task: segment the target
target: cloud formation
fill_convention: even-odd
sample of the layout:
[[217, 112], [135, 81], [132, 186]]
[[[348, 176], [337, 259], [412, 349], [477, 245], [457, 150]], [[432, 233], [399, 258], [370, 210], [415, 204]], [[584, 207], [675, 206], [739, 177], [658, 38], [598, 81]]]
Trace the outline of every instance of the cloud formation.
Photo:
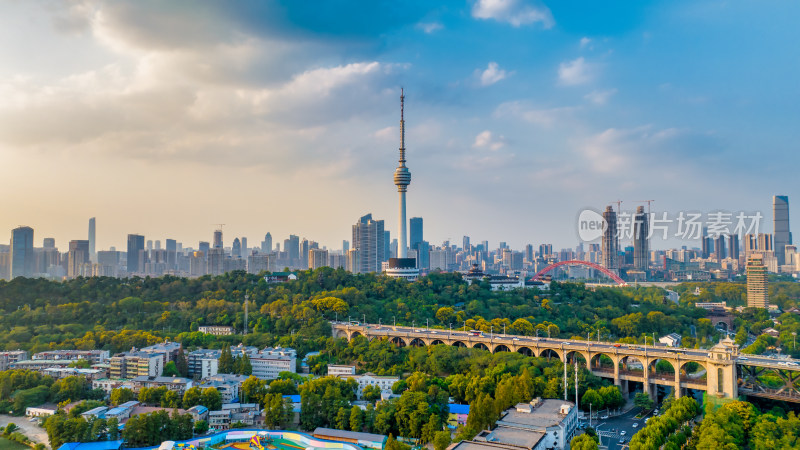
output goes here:
[[481, 71], [477, 73], [481, 86], [489, 86], [498, 82], [504, 79], [508, 76], [507, 72], [499, 67], [499, 65], [495, 62], [490, 62], [485, 70]]
[[515, 27], [539, 23], [546, 29], [550, 28], [555, 24], [550, 10], [545, 5], [535, 5], [524, 0], [478, 0], [473, 4], [472, 11], [472, 16], [477, 19], [490, 20], [507, 23]]
[[558, 70], [558, 76], [560, 84], [569, 86], [585, 84], [591, 81], [594, 76], [592, 64], [587, 63], [582, 56], [571, 61], [560, 63]]

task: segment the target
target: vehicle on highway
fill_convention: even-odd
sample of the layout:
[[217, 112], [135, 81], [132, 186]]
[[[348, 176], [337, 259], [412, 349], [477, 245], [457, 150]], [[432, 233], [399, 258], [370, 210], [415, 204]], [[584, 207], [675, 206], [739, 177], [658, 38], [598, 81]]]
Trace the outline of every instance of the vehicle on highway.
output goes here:
[[619, 442], [620, 444], [624, 444], [625, 440], [624, 438], [620, 438]]
[[620, 435], [623, 436], [627, 435], [626, 434], [626, 430], [622, 430], [621, 432], [620, 430]]
[[737, 358], [740, 360], [748, 360], [748, 358], [746, 357], [741, 356]]
[[645, 424], [648, 422], [650, 418], [646, 418], [644, 421]]
[[609, 416], [608, 415], [604, 415], [600, 417], [602, 421], [603, 420], [608, 420]]
[[474, 336], [482, 336], [483, 334], [483, 332], [479, 330], [470, 330], [469, 333], [469, 335]]
[[633, 423], [632, 426], [632, 428], [638, 428], [639, 424], [637, 423]]
[[614, 347], [618, 348], [621, 347], [621, 344], [617, 343], [613, 344], [613, 348]]
[[517, 341], [521, 340], [518, 338], [513, 338], [512, 340]]

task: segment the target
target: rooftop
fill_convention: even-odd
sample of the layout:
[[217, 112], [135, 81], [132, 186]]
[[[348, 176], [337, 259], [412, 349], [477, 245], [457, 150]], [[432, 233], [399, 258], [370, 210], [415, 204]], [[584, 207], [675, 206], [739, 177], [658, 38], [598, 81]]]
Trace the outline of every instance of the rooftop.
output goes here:
[[387, 436], [378, 434], [367, 433], [347, 431], [319, 427], [314, 430], [313, 436], [341, 438], [348, 439], [353, 439], [372, 442], [384, 442], [387, 438]]
[[75, 443], [77, 442], [63, 444], [58, 450], [117, 450], [122, 447], [123, 441], [121, 440], [115, 440], [113, 441], [102, 441], [87, 443]]
[[487, 442], [511, 445], [530, 449], [535, 447], [543, 438], [545, 434], [541, 432], [501, 426], [490, 432], [484, 432], [475, 439], [480, 440], [485, 439]]
[[530, 409], [530, 412], [520, 412], [525, 406], [530, 408], [530, 404], [524, 403], [508, 409], [497, 423], [499, 425], [524, 428], [528, 427], [543, 428], [557, 426], [565, 417], [561, 412], [562, 405], [567, 405], [572, 409], [575, 403], [552, 399], [545, 399], [540, 401], [539, 405]]
[[449, 450], [519, 450], [519, 447], [515, 447], [511, 445], [494, 442], [466, 441], [462, 441]]
[[466, 404], [450, 404], [448, 405], [449, 409], [449, 412], [455, 414], [468, 414], [470, 409], [470, 405]]

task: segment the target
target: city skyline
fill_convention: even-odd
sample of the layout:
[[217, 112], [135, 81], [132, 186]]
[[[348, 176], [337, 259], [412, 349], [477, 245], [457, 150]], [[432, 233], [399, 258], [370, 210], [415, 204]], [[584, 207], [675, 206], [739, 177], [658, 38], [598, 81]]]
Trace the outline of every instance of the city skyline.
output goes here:
[[[601, 210], [615, 199], [655, 198], [654, 211], [704, 210], [762, 211], [765, 232], [772, 230], [768, 198], [776, 194], [798, 197], [787, 181], [794, 176], [797, 58], [792, 58], [798, 5], [758, 5], [699, 2], [581, 4], [475, 0], [434, 5], [409, 3], [400, 11], [379, 1], [367, 11], [339, 5], [308, 12], [291, 3], [235, 4], [225, 8], [166, 7], [138, 2], [11, 3], [2, 6], [0, 90], [8, 101], [0, 106], [0, 162], [13, 169], [3, 178], [3, 230], [26, 224], [65, 248], [71, 240], [86, 238], [86, 220], [97, 217], [96, 249], [123, 248], [127, 234], [137, 233], [153, 239], [175, 238], [187, 244], [208, 240], [215, 223], [224, 222], [226, 236], [302, 235], [336, 249], [355, 219], [369, 213], [388, 222], [395, 236], [395, 187], [386, 183], [396, 149], [396, 92], [404, 85], [409, 93], [406, 106], [415, 119], [408, 130], [414, 155], [415, 193], [407, 216], [425, 218], [427, 240], [433, 244], [467, 235], [477, 240], [505, 241], [515, 248], [546, 241], [562, 249], [578, 243], [573, 220], [586, 206]], [[758, 148], [760, 171], [745, 163]], [[740, 189], [743, 178], [758, 189]], [[147, 20], [156, 13], [163, 21]]]

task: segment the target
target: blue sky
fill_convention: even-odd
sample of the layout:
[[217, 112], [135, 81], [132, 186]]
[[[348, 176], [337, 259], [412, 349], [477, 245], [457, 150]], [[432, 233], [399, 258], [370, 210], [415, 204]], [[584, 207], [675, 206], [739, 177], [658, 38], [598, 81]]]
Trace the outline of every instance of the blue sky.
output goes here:
[[246, 236], [256, 244], [268, 230], [280, 241], [292, 232], [338, 249], [358, 217], [370, 211], [396, 232], [397, 194], [391, 180], [397, 157], [399, 88], [406, 89], [407, 148], [412, 180], [408, 196], [408, 214], [425, 218], [425, 238], [435, 244], [467, 234], [474, 240], [506, 241], [514, 247], [549, 242], [558, 248], [576, 245], [576, 216], [585, 206], [599, 209], [620, 198], [624, 210], [650, 198], [656, 211], [759, 211], [770, 218], [771, 195], [785, 194], [796, 200], [800, 54], [796, 24], [800, 4], [791, 1], [539, 2], [520, 0], [466, 0], [443, 2], [298, 2], [12, 1], [0, 5], [0, 161], [4, 167], [1, 226], [32, 225], [37, 239], [53, 235], [60, 247], [85, 234], [88, 217], [98, 217], [98, 246], [123, 245], [126, 233], [141, 232], [149, 239], [177, 238], [189, 246], [209, 239], [215, 223], [225, 223], [226, 237]]

